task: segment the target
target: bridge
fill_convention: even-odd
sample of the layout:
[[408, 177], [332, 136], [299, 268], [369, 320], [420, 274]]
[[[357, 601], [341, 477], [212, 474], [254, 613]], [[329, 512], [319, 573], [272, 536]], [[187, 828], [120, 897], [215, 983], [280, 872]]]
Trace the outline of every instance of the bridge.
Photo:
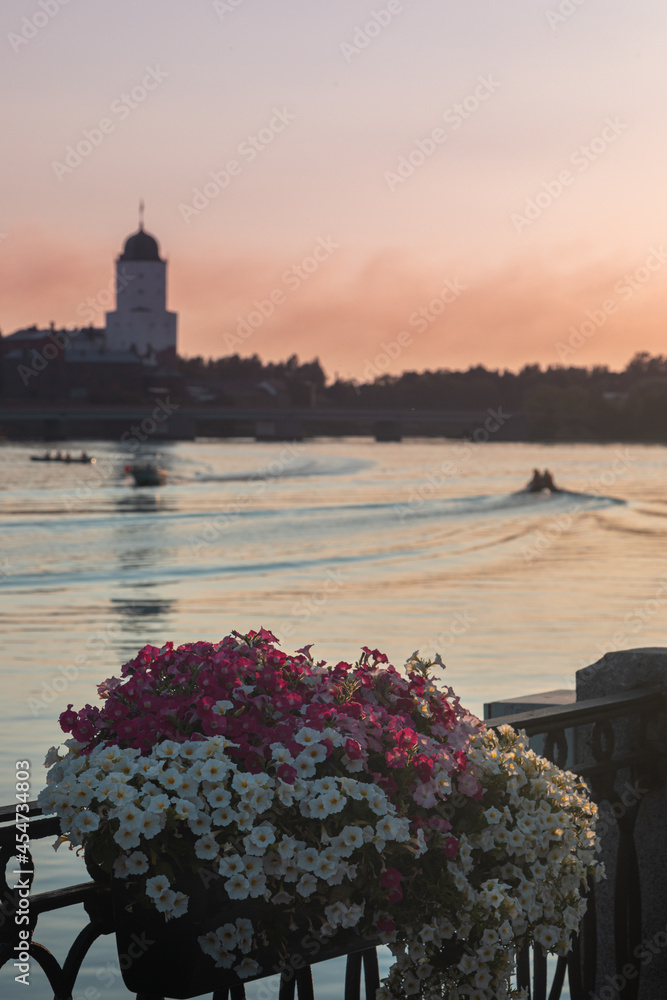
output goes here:
[[64, 441], [70, 439], [95, 439], [142, 440], [142, 436], [166, 440], [190, 440], [196, 437], [254, 437], [259, 440], [290, 440], [326, 436], [370, 436], [380, 441], [397, 441], [405, 437], [422, 437], [467, 438], [479, 443], [491, 440], [526, 440], [527, 420], [523, 413], [510, 413], [500, 405], [486, 409], [390, 410], [315, 408], [243, 408], [224, 406], [189, 406], [175, 403], [166, 396], [152, 404], [132, 406], [0, 406], [0, 436], [15, 440]]

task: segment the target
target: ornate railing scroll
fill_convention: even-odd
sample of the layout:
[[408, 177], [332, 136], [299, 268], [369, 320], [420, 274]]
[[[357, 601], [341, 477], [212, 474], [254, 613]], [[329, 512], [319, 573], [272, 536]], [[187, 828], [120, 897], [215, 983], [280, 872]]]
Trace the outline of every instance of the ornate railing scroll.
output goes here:
[[[544, 736], [541, 753], [559, 766], [586, 779], [596, 804], [607, 803], [616, 822], [618, 833], [618, 848], [616, 857], [613, 912], [605, 915], [614, 941], [615, 968], [620, 970], [627, 966], [642, 941], [642, 877], [637, 858], [635, 827], [644, 796], [630, 803], [622, 801], [618, 785], [619, 773], [629, 773], [632, 781], [650, 790], [660, 783], [659, 755], [650, 741], [651, 718], [666, 709], [661, 688], [646, 688], [578, 702], [556, 709], [541, 709], [488, 720], [487, 725], [496, 729], [505, 724], [526, 732], [527, 737]], [[529, 990], [530, 1000], [560, 1000], [567, 971], [571, 1000], [588, 1000], [595, 992], [599, 945], [602, 928], [598, 926], [594, 888], [591, 884], [589, 904], [582, 928], [567, 958], [559, 958], [550, 984], [546, 962], [539, 948], [525, 951], [517, 957], [517, 984]], [[634, 963], [637, 974], [630, 979], [618, 976], [624, 981], [617, 991], [618, 1000], [637, 1000], [641, 978], [641, 964]], [[663, 863], [667, 864], [667, 843]]]

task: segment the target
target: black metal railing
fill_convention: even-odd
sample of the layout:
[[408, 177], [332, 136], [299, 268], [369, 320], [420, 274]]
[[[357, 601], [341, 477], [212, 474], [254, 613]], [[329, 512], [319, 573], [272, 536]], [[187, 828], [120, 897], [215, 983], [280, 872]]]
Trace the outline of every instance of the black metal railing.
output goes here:
[[[546, 959], [539, 948], [522, 951], [517, 960], [517, 984], [528, 990], [531, 1000], [560, 1000], [567, 972], [571, 1000], [586, 1000], [594, 995], [599, 972], [602, 941], [613, 942], [613, 969], [606, 962], [605, 977], [612, 982], [617, 975], [618, 989], [614, 992], [617, 1000], [636, 1000], [640, 989], [641, 963], [631, 961], [642, 941], [642, 873], [638, 864], [635, 831], [644, 793], [628, 803], [622, 800], [621, 775], [627, 774], [631, 783], [640, 783], [647, 793], [661, 784], [660, 758], [665, 749], [653, 745], [650, 736], [652, 719], [666, 708], [661, 688], [647, 688], [578, 702], [559, 708], [540, 709], [488, 720], [487, 725], [496, 729], [505, 724], [526, 732], [527, 737], [543, 737], [541, 753], [560, 767], [578, 775], [587, 781], [593, 800], [599, 805], [606, 802], [616, 827], [616, 836], [602, 834], [603, 850], [607, 841], [619, 841], [610, 866], [613, 879], [613, 905], [602, 913], [596, 903], [595, 885], [589, 885], [589, 903], [580, 933], [575, 939], [569, 956], [558, 959], [550, 980]], [[629, 964], [633, 970], [632, 978], [617, 974]], [[667, 865], [667, 842], [662, 863]]]
[[[594, 887], [590, 887], [591, 898], [581, 931], [568, 956], [549, 963], [539, 947], [522, 951], [517, 958], [517, 985], [528, 990], [531, 1000], [560, 1000], [567, 975], [571, 1000], [587, 1000], [595, 990], [600, 939], [604, 936], [613, 938], [616, 969], [624, 968], [642, 938], [641, 888], [642, 874], [636, 859], [635, 828], [643, 797], [628, 805], [622, 801], [618, 785], [622, 771], [653, 789], [661, 779], [656, 766], [656, 748], [649, 742], [650, 718], [666, 707], [659, 689], [646, 689], [580, 702], [562, 708], [533, 711], [489, 720], [487, 724], [496, 729], [505, 723], [525, 731], [528, 737], [544, 736], [542, 753], [559, 766], [586, 778], [596, 803], [607, 802], [611, 808], [622, 805], [615, 814], [618, 843], [613, 907], [601, 917], [596, 911]], [[91, 946], [100, 936], [115, 932], [110, 890], [97, 882], [91, 881], [31, 896], [29, 910], [30, 956], [41, 968], [57, 1000], [71, 1000], [79, 970]], [[0, 807], [0, 968], [13, 960], [19, 929], [14, 920], [20, 904], [17, 890], [8, 884], [7, 867], [15, 852], [15, 805]], [[82, 904], [89, 920], [72, 944], [62, 966], [51, 952], [34, 940], [40, 915], [77, 904]], [[380, 982], [375, 948], [348, 955], [344, 991], [345, 1000], [359, 1000], [363, 980], [367, 999], [371, 1000]], [[296, 989], [301, 1000], [314, 1000], [310, 965], [297, 971], [281, 975], [279, 1000], [293, 1000]], [[44, 817], [34, 801], [28, 811], [31, 842], [60, 834], [57, 817]], [[639, 969], [636, 977], [626, 981], [618, 993], [619, 1000], [637, 1000], [640, 980]], [[216, 991], [212, 1000], [245, 1000], [243, 986]], [[28, 850], [22, 865], [34, 871], [32, 855]], [[137, 1000], [158, 1000], [150, 994], [137, 994]], [[622, 740], [618, 740], [618, 726], [626, 726]], [[581, 759], [569, 765], [579, 752]], [[31, 886], [35, 876], [26, 875]]]

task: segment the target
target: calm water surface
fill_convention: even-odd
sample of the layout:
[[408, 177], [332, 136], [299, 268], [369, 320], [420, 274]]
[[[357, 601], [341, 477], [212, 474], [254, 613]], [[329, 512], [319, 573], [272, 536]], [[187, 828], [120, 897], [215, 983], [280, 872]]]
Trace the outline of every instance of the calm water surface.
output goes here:
[[[12, 800], [14, 761], [31, 760], [34, 795], [42, 785], [44, 751], [59, 740], [57, 716], [70, 701], [77, 707], [96, 698], [96, 686], [147, 643], [217, 640], [233, 629], [270, 628], [288, 650], [314, 642], [314, 654], [329, 661], [354, 660], [363, 644], [381, 648], [397, 666], [415, 650], [440, 652], [447, 665], [446, 677], [469, 707], [480, 714], [485, 700], [573, 686], [575, 670], [597, 660], [606, 649], [665, 644], [667, 597], [667, 450], [656, 446], [550, 446], [430, 441], [383, 444], [350, 438], [287, 445], [205, 440], [163, 446], [160, 461], [170, 472], [168, 486], [137, 490], [122, 473], [128, 457], [110, 443], [84, 444], [97, 465], [47, 465], [28, 461], [40, 449], [10, 444], [0, 445], [0, 639], [2, 646], [1, 802]], [[109, 938], [94, 947], [80, 979], [74, 1000], [112, 1000], [126, 996], [118, 977], [104, 970], [115, 955]], [[39, 890], [87, 879], [79, 858], [46, 845], [38, 849]], [[39, 939], [61, 958], [83, 920], [80, 912], [40, 921]], [[548, 465], [566, 494], [515, 495], [535, 467]], [[0, 974], [0, 993], [9, 997], [23, 995], [6, 970]], [[35, 965], [30, 999], [50, 997]], [[322, 975], [333, 990], [341, 973], [323, 965]]]

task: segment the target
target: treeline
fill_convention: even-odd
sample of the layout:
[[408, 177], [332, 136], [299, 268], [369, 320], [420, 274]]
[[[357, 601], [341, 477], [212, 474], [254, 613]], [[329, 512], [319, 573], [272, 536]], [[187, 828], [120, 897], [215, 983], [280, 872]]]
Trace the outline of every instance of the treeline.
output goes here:
[[264, 364], [257, 355], [250, 358], [230, 357], [205, 362], [200, 358], [179, 360], [185, 378], [211, 379], [275, 380], [286, 387], [292, 401], [339, 408], [401, 410], [436, 410], [484, 409], [501, 405], [509, 412], [522, 412], [527, 416], [531, 437], [540, 440], [616, 440], [667, 441], [667, 356], [638, 352], [623, 371], [612, 371], [607, 366], [577, 367], [527, 365], [518, 372], [491, 370], [479, 365], [465, 371], [441, 370], [383, 375], [368, 383], [338, 378], [329, 383], [318, 360], [301, 364], [295, 355], [284, 362]]

